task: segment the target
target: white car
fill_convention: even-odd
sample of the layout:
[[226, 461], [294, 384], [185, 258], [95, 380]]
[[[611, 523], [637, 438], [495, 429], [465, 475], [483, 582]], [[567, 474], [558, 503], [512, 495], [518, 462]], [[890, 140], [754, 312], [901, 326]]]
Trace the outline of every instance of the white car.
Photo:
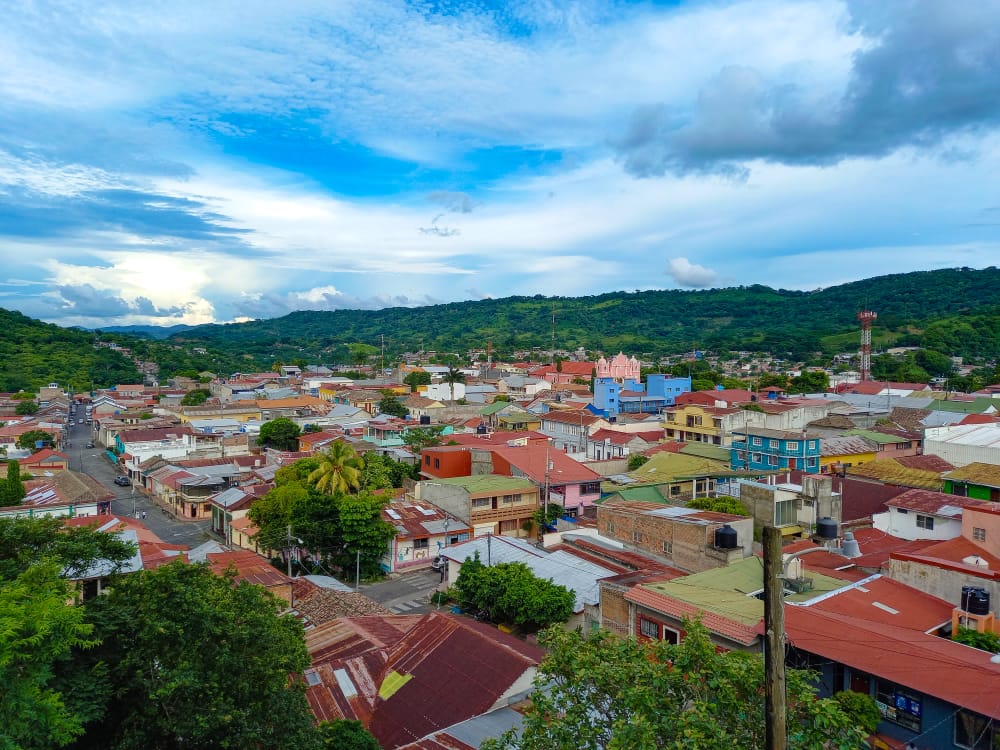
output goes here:
[[84, 424], [84, 420], [80, 419], [79, 421], [78, 419], [78, 424]]

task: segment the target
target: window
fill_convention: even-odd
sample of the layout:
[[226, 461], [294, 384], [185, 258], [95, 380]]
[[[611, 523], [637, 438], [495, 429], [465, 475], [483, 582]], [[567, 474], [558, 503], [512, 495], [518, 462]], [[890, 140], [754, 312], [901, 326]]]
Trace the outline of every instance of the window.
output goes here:
[[413, 539], [413, 547], [415, 550], [426, 549], [429, 547], [429, 538], [421, 538], [419, 539]]
[[762, 439], [759, 437], [753, 437], [752, 440], [752, 444], [755, 446], [761, 446], [762, 444]]
[[504, 495], [502, 499], [503, 503], [510, 504], [515, 502], [520, 499], [520, 495]]
[[615, 531], [615, 527], [613, 522], [611, 521], [610, 520], [607, 524], [607, 533], [612, 535]]
[[794, 441], [786, 443], [786, 450], [790, 452], [797, 452], [799, 449], [799, 443]]
[[672, 496], [680, 494], [681, 488], [679, 485], [671, 485], [670, 488], [670, 493]]
[[793, 500], [785, 500], [775, 502], [775, 517], [774, 524], [777, 526], [789, 525], [795, 523], [795, 509]]
[[637, 531], [633, 531], [632, 535], [632, 539], [634, 543], [641, 543], [643, 538], [642, 532]]
[[492, 503], [490, 498], [477, 498], [472, 500], [472, 508], [487, 508], [491, 507]]
[[648, 638], [659, 640], [660, 636], [660, 625], [653, 621], [640, 617], [639, 620], [639, 626], [640, 634]]
[[600, 482], [590, 482], [582, 485], [581, 488], [581, 494], [596, 494], [600, 493]]
[[440, 466], [440, 459], [435, 457], [434, 462], [434, 468], [439, 470]]
[[761, 463], [762, 459], [762, 454], [760, 453], [753, 453], [752, 456], [752, 461], [755, 463]]
[[974, 527], [973, 530], [973, 537], [974, 541], [982, 542], [986, 542], [986, 528]]
[[916, 527], [928, 530], [933, 530], [934, 526], [934, 519], [932, 516], [920, 515], [916, 515]]
[[769, 455], [768, 458], [768, 465], [773, 466], [777, 466], [778, 461], [778, 457], [774, 455]]
[[517, 531], [518, 525], [517, 520], [505, 520], [500, 522], [500, 532], [501, 534], [513, 532]]
[[672, 554], [672, 541], [663, 541], [662, 545], [663, 547], [663, 552], [668, 555]]
[[424, 457], [424, 461], [425, 465], [430, 466], [431, 462], [431, 458], [429, 454]]
[[876, 682], [876, 690], [875, 699], [879, 707], [883, 720], [902, 726], [914, 732], [919, 732], [921, 728], [922, 700], [894, 683], [879, 679]]
[[987, 717], [965, 710], [958, 710], [955, 716], [954, 733], [954, 745], [971, 750], [992, 750], [995, 746], [996, 740], [1000, 739], [1000, 732]]

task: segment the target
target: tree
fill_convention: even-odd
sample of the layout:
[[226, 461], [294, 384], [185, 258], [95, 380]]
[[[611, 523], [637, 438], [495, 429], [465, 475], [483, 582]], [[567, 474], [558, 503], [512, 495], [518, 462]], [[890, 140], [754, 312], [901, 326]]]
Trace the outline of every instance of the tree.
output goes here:
[[825, 372], [813, 371], [803, 371], [800, 375], [793, 378], [789, 381], [789, 389], [797, 392], [810, 393], [817, 393], [826, 391], [829, 387], [829, 377]]
[[451, 396], [451, 400], [455, 401], [454, 392], [454, 385], [457, 383], [465, 383], [466, 377], [463, 372], [450, 366], [442, 378], [443, 382], [448, 383], [450, 387]]
[[198, 388], [187, 392], [182, 399], [181, 404], [183, 406], [197, 406], [206, 402], [211, 396], [210, 390]]
[[751, 515], [745, 506], [737, 498], [726, 495], [721, 495], [715, 498], [709, 498], [705, 497], [692, 499], [686, 503], [686, 507], [690, 508], [734, 515], [745, 516]]
[[548, 503], [537, 509], [533, 517], [534, 521], [541, 527], [550, 527], [566, 512], [562, 505], [555, 503]]
[[323, 747], [329, 750], [380, 750], [380, 745], [374, 736], [366, 730], [361, 721], [338, 719], [330, 721], [321, 722], [318, 728], [323, 743]]
[[418, 391], [418, 387], [422, 385], [429, 385], [431, 382], [431, 374], [422, 370], [415, 370], [408, 373], [403, 379], [403, 383], [409, 386], [412, 394]]
[[381, 413], [400, 418], [404, 418], [409, 414], [408, 410], [391, 391], [384, 391], [377, 410]]
[[[647, 750], [699, 748], [729, 748], [733, 750], [755, 750], [765, 745], [764, 669], [761, 656], [742, 652], [717, 652], [706, 628], [697, 622], [686, 622], [684, 639], [676, 646], [663, 641], [644, 643], [599, 631], [588, 635], [550, 627], [538, 640], [549, 653], [540, 666], [530, 707], [520, 737], [514, 730], [483, 745], [484, 750]], [[789, 669], [786, 674], [789, 750], [861, 750], [866, 736], [834, 699], [817, 699], [812, 673]]]
[[20, 465], [17, 460], [8, 460], [7, 465], [7, 474], [5, 479], [0, 484], [0, 507], [9, 507], [21, 505], [26, 495], [26, 489], [21, 478]]
[[55, 674], [57, 664], [67, 658], [73, 648], [91, 647], [97, 643], [91, 638], [92, 626], [84, 621], [84, 609], [66, 604], [72, 593], [67, 581], [59, 577], [60, 565], [53, 559], [31, 566], [0, 587], [0, 704], [0, 748], [40, 749], [66, 745], [83, 732], [84, 716], [74, 707], [73, 694], [61, 691]]
[[339, 528], [342, 545], [339, 555], [331, 555], [335, 563], [344, 571], [353, 571], [358, 564], [362, 575], [366, 577], [377, 575], [381, 572], [380, 561], [389, 543], [395, 536], [397, 532], [394, 526], [383, 520], [381, 511], [387, 504], [389, 499], [387, 495], [369, 492], [362, 492], [355, 495], [343, 495], [338, 498]]
[[627, 467], [629, 471], [634, 471], [649, 461], [649, 457], [640, 453], [638, 454], [630, 454], [628, 458]]
[[485, 611], [491, 621], [508, 623], [516, 626], [525, 632], [532, 632], [555, 623], [565, 622], [573, 615], [575, 604], [575, 594], [565, 587], [535, 576], [524, 563], [501, 563], [491, 566], [484, 565], [477, 554], [474, 558], [463, 563], [455, 588], [463, 608], [478, 611]]
[[22, 400], [17, 403], [15, 410], [16, 414], [20, 416], [35, 414], [39, 408], [37, 402], [30, 400]]
[[406, 430], [403, 436], [404, 443], [411, 452], [418, 453], [424, 448], [437, 446], [442, 444], [443, 440], [441, 434], [444, 428], [443, 426], [433, 426], [429, 427], [416, 427]]
[[867, 694], [851, 691], [842, 691], [834, 694], [833, 698], [837, 701], [841, 709], [851, 719], [852, 723], [860, 727], [866, 735], [871, 735], [876, 733], [882, 720], [881, 712], [875, 700]]
[[102, 718], [88, 725], [80, 748], [265, 748], [318, 748], [319, 741], [304, 694], [305, 683], [296, 677], [310, 664], [301, 624], [288, 614], [280, 614], [285, 605], [259, 586], [214, 574], [206, 565], [177, 562], [121, 577], [106, 596], [97, 597], [86, 604], [86, 614], [101, 645], [90, 651], [78, 651], [76, 659], [89, 664], [106, 664], [114, 701]]
[[285, 451], [295, 451], [298, 447], [298, 439], [301, 434], [301, 430], [298, 425], [288, 418], [280, 417], [261, 425], [258, 441], [263, 444], [276, 450]]
[[42, 430], [30, 430], [21, 434], [17, 440], [17, 446], [24, 449], [35, 449], [38, 443], [53, 445], [54, 440], [52, 433]]
[[364, 462], [349, 444], [341, 440], [331, 443], [328, 448], [317, 455], [320, 464], [308, 476], [308, 480], [321, 492], [328, 494], [345, 493], [358, 489], [361, 485], [361, 473], [364, 467]]

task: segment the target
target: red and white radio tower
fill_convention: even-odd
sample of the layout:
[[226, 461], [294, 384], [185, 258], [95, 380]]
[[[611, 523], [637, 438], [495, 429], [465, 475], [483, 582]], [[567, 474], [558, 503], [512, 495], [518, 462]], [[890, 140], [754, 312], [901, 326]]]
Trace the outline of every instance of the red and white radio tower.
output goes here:
[[860, 377], [862, 382], [871, 380], [871, 322], [877, 318], [877, 313], [866, 309], [857, 313], [857, 318], [861, 324]]

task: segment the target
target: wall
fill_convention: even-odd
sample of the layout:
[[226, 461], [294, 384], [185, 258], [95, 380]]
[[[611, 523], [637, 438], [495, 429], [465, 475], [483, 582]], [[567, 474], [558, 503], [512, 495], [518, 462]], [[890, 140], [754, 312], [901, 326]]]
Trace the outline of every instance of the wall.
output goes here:
[[629, 616], [629, 604], [624, 597], [629, 589], [625, 586], [603, 582], [599, 582], [600, 591], [601, 627], [606, 630], [617, 635], [626, 636], [630, 634]]
[[1000, 582], [994, 578], [996, 572], [988, 573], [989, 577], [979, 577], [963, 571], [946, 569], [914, 560], [907, 559], [902, 555], [894, 555], [890, 560], [887, 575], [893, 579], [958, 606], [961, 599], [962, 586], [975, 586], [984, 588], [990, 594], [992, 611], [996, 614], [1000, 603]]
[[918, 516], [925, 517], [929, 514], [890, 506], [887, 512], [872, 515], [872, 524], [874, 528], [899, 538], [909, 540], [945, 540], [954, 538], [960, 535], [962, 530], [962, 523], [960, 518], [946, 518], [938, 516], [933, 516], [933, 529], [918, 528], [916, 521]]
[[968, 539], [974, 539], [974, 528], [980, 528], [985, 531], [986, 539], [977, 542], [986, 552], [996, 557], [1000, 557], [1000, 514], [990, 511], [993, 506], [989, 506], [984, 511], [973, 508], [964, 508], [962, 519], [962, 535]]
[[416, 499], [426, 501], [458, 518], [467, 524], [470, 524], [470, 501], [468, 492], [463, 488], [426, 481], [417, 483], [415, 488], [414, 495]]

